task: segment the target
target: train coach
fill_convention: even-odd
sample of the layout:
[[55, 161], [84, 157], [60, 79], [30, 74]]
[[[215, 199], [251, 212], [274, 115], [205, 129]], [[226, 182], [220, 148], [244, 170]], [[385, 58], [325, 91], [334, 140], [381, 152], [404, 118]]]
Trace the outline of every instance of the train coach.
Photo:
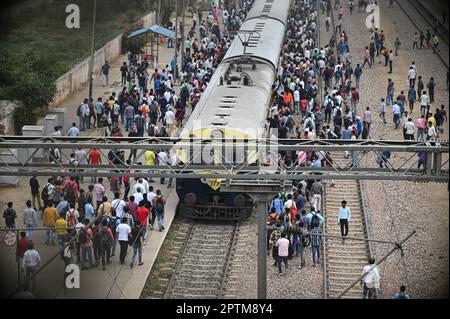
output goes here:
[[[268, 132], [266, 121], [272, 94], [272, 87], [276, 79], [280, 56], [283, 45], [290, 6], [290, 0], [256, 0], [238, 34], [233, 41], [180, 135], [181, 138], [202, 139], [202, 148], [205, 144], [214, 145], [214, 141], [239, 139], [256, 140], [267, 137]], [[253, 210], [253, 201], [247, 193], [225, 193], [220, 191], [220, 180], [206, 179], [177, 179], [176, 190], [180, 200], [178, 208], [180, 213], [188, 218], [214, 220], [236, 220], [248, 218]], [[223, 161], [223, 154], [215, 153], [212, 147], [195, 154], [183, 152], [177, 155], [182, 162], [191, 162], [204, 165], [208, 158], [219, 167], [214, 172], [221, 173], [219, 162]], [[233, 165], [260, 165], [259, 153], [254, 150], [244, 150], [244, 156], [238, 160], [235, 155], [231, 160]]]

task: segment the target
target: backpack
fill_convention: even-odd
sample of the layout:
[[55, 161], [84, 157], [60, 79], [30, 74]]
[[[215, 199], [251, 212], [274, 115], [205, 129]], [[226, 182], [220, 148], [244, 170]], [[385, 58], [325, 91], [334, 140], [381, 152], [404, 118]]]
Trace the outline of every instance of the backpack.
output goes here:
[[80, 104], [77, 109], [77, 116], [80, 117], [82, 115], [81, 110], [81, 108], [82, 104]]
[[66, 206], [62, 208], [61, 213], [61, 214], [65, 214], [64, 215], [69, 211], [70, 207], [69, 201]]
[[407, 298], [405, 293], [400, 292], [397, 297], [396, 299], [409, 299]]
[[311, 219], [311, 228], [313, 228], [317, 226], [317, 227], [320, 226], [320, 218], [316, 215], [318, 214], [314, 214]]
[[109, 228], [105, 226], [105, 227], [102, 226], [99, 231], [100, 231], [100, 240], [102, 245], [110, 245], [111, 241], [111, 239], [107, 231], [108, 229]]
[[76, 214], [75, 215], [76, 210], [74, 209], [70, 209], [69, 211], [68, 222], [68, 226], [71, 227], [75, 227], [77, 223]]
[[88, 239], [87, 230], [86, 232], [85, 228], [81, 228], [80, 231], [80, 233], [78, 239], [79, 243], [83, 245], [87, 243]]
[[301, 243], [303, 247], [308, 247], [310, 244], [310, 235], [308, 234], [309, 235], [302, 234], [301, 237]]
[[43, 201], [47, 202], [49, 199], [49, 188], [48, 190], [49, 184], [47, 183], [45, 187], [43, 189], [41, 193], [41, 197], [43, 200]]
[[5, 212], [4, 214], [5, 222], [8, 225], [14, 224], [14, 221], [17, 216], [14, 210], [8, 207]]
[[156, 104], [155, 106], [152, 102], [152, 104], [150, 104], [148, 113], [151, 120], [152, 119], [157, 119], [158, 115], [157, 109]]
[[155, 209], [157, 214], [163, 214], [164, 212], [164, 203], [161, 197], [158, 197], [155, 203]]
[[150, 137], [154, 137], [155, 135], [155, 125], [152, 123], [150, 123], [148, 127], [148, 134]]
[[66, 191], [66, 195], [68, 202], [74, 202], [76, 197], [73, 183], [70, 183]]
[[165, 126], [162, 126], [159, 133], [159, 137], [167, 137], [168, 134], [167, 129]]
[[108, 228], [112, 229], [111, 230], [114, 237], [116, 233], [116, 231], [117, 224], [118, 218], [113, 216], [109, 218], [108, 227]]
[[49, 152], [50, 152], [49, 160], [52, 161], [58, 161], [60, 159], [60, 155], [59, 155], [60, 153], [58, 149], [56, 148], [51, 148]]

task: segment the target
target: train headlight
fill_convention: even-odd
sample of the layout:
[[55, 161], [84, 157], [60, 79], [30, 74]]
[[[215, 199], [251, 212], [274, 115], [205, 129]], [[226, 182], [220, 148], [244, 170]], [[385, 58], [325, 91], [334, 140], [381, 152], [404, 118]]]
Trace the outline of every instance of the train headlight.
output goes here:
[[189, 193], [184, 196], [184, 200], [187, 205], [195, 205], [195, 204], [197, 200], [197, 198], [195, 194], [193, 193]]
[[211, 132], [211, 138], [214, 139], [222, 139], [223, 137], [223, 133], [220, 129], [216, 129]]
[[245, 206], [246, 200], [244, 196], [242, 195], [236, 195], [233, 199], [233, 205], [237, 207], [240, 207]]

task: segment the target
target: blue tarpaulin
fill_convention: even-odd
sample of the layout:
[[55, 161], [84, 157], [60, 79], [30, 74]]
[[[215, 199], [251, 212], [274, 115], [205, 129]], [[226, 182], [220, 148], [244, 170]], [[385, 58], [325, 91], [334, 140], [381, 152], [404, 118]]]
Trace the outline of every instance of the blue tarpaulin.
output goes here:
[[164, 37], [173, 38], [175, 37], [175, 32], [168, 29], [160, 26], [158, 25], [154, 25], [149, 27], [145, 27], [139, 30], [133, 32], [127, 37], [130, 38], [141, 35], [145, 33], [155, 33], [164, 36]]

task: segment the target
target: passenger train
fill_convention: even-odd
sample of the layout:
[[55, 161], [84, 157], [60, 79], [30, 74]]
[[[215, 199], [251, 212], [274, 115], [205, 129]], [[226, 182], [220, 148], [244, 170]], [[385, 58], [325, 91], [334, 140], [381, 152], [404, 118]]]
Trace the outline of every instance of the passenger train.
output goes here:
[[[271, 101], [272, 93], [278, 70], [280, 55], [283, 45], [290, 7], [290, 0], [256, 0], [238, 34], [234, 39], [210, 81], [208, 86], [179, 136], [184, 139], [192, 138], [205, 140], [238, 139], [245, 139], [254, 140], [267, 137], [268, 131], [266, 121]], [[176, 190], [180, 200], [178, 208], [180, 213], [188, 218], [215, 220], [238, 220], [247, 218], [253, 210], [253, 201], [247, 193], [226, 193], [220, 191], [220, 184], [215, 181], [204, 179], [177, 179]], [[256, 151], [246, 151], [245, 161], [253, 165], [260, 165]], [[188, 154], [177, 154], [181, 162], [192, 161], [192, 157], [186, 158]], [[217, 172], [221, 171], [218, 164]]]

